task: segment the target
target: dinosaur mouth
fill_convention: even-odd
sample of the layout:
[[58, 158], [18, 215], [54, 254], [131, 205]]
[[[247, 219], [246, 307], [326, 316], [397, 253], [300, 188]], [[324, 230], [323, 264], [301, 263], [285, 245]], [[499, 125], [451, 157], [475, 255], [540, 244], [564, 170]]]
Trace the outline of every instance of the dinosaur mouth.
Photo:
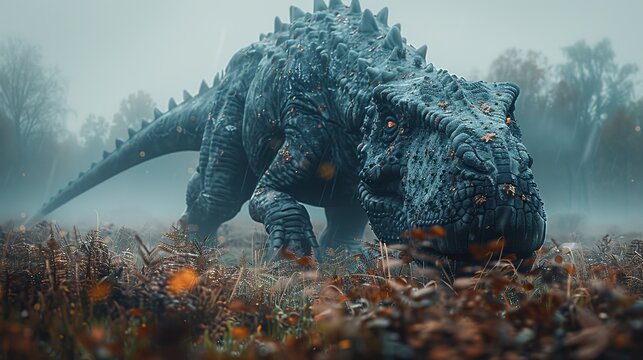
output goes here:
[[358, 186], [359, 196], [362, 204], [365, 210], [368, 214], [372, 225], [378, 226], [388, 222], [390, 227], [390, 220], [399, 215], [403, 205], [403, 200], [402, 183], [400, 175], [401, 171], [399, 167], [384, 167], [383, 171], [380, 169], [369, 172], [360, 182]]
[[358, 185], [358, 192], [360, 201], [368, 216], [370, 224], [380, 241], [389, 242], [399, 242], [399, 236], [404, 229], [406, 221], [402, 210], [404, 205], [403, 194], [403, 184], [401, 174], [406, 170], [398, 166], [390, 167], [385, 166], [383, 170], [379, 169], [364, 172], [362, 177]]
[[402, 176], [407, 168], [398, 165], [396, 166], [387, 166], [375, 168], [365, 172], [358, 187], [360, 198], [369, 214], [374, 215], [393, 210], [398, 208], [403, 202], [403, 191]]
[[402, 198], [401, 179], [394, 179], [381, 186], [375, 187], [367, 183], [363, 182], [362, 183], [364, 187], [369, 193], [378, 198]]
[[478, 245], [483, 246], [498, 241], [502, 241], [503, 254], [515, 254], [521, 257], [527, 257], [540, 247], [544, 239], [546, 230], [546, 221], [540, 214], [509, 206], [499, 206], [494, 209], [478, 214], [472, 214], [456, 221], [443, 223], [437, 221], [419, 222], [412, 224], [412, 228], [428, 229], [436, 225], [442, 226], [446, 232], [446, 236], [433, 242], [433, 251], [454, 258], [468, 259], [472, 256], [472, 246]]
[[379, 217], [383, 217], [389, 215], [395, 209], [399, 209], [403, 202], [402, 196], [400, 193], [400, 182], [399, 179], [396, 183], [392, 183], [388, 186], [375, 188], [363, 181], [359, 182], [358, 189], [362, 203], [370, 216]]

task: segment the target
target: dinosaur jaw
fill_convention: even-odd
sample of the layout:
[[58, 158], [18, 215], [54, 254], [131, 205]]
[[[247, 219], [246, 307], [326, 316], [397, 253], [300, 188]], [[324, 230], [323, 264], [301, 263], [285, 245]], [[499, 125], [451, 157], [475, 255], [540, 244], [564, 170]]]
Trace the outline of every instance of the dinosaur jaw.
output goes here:
[[[542, 245], [545, 236], [546, 218], [542, 201], [530, 169], [514, 174], [506, 172], [489, 174], [482, 176], [467, 175], [468, 180], [454, 182], [442, 187], [448, 190], [442, 190], [429, 196], [430, 202], [413, 201], [405, 209], [409, 222], [409, 228], [428, 229], [436, 225], [442, 226], [446, 232], [446, 237], [433, 241], [432, 246], [435, 251], [453, 258], [466, 258], [470, 256], [472, 247], [485, 245], [502, 239], [503, 254], [515, 254], [521, 257], [529, 256]], [[435, 199], [440, 199], [436, 204]]]
[[514, 254], [521, 258], [530, 256], [543, 244], [546, 228], [546, 219], [538, 213], [531, 213], [509, 206], [499, 206], [493, 210], [489, 210], [485, 212], [452, 222], [421, 222], [414, 224], [413, 228], [418, 228], [427, 230], [436, 225], [442, 226], [446, 233], [446, 237], [434, 240], [432, 251], [454, 258], [468, 259], [475, 255], [475, 245], [483, 246], [487, 244], [501, 244], [503, 255]]
[[[407, 165], [393, 166], [375, 167], [364, 171], [358, 189], [361, 202], [368, 215], [373, 230], [380, 241], [395, 243], [406, 241], [403, 237], [404, 232], [411, 229], [428, 229], [436, 225], [442, 226], [447, 231], [444, 238], [433, 241], [431, 250], [453, 258], [468, 258], [471, 254], [471, 247], [475, 245], [482, 246], [501, 239], [503, 243], [503, 254], [515, 254], [521, 257], [529, 256], [542, 245], [545, 236], [546, 220], [538, 190], [529, 169], [517, 174], [503, 173], [488, 174], [475, 176], [467, 169], [467, 181], [458, 181], [431, 187], [429, 183], [421, 182], [416, 185], [409, 183]], [[416, 171], [423, 179], [427, 172]], [[421, 189], [424, 196], [417, 196], [417, 189]], [[437, 189], [447, 189], [433, 192]]]
[[387, 242], [399, 242], [401, 233], [405, 230], [405, 223], [403, 211], [403, 197], [396, 191], [378, 189], [374, 189], [361, 180], [358, 186], [359, 199], [368, 216], [372, 229], [380, 241]]

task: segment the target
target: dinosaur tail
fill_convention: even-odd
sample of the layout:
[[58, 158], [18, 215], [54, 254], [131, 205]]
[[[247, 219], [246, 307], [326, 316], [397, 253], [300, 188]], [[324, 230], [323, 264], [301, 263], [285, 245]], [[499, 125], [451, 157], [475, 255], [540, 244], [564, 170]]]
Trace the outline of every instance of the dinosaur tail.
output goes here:
[[43, 206], [38, 212], [28, 220], [26, 224], [34, 224], [48, 214], [74, 198], [104, 181], [126, 170], [151, 159], [171, 153], [183, 151], [199, 151], [206, 122], [213, 105], [216, 94], [216, 87], [219, 77], [217, 76], [212, 90], [203, 81], [198, 96], [193, 97], [185, 90], [183, 94], [184, 102], [178, 106], [172, 98], [169, 102], [168, 111], [164, 114], [156, 108], [154, 112], [154, 119], [151, 123], [143, 119], [140, 131], [128, 129], [129, 137], [127, 141], [116, 139], [116, 148], [112, 153], [104, 151], [102, 160], [92, 164], [89, 170], [80, 173], [77, 179], [70, 182], [47, 202]]

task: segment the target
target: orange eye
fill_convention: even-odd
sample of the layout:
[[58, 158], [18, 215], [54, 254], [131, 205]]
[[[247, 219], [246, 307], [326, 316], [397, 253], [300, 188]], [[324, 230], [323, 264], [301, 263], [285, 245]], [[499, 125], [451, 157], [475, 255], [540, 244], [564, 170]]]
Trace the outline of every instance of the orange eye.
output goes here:
[[387, 120], [387, 128], [391, 129], [392, 128], [393, 128], [398, 124], [394, 121], [389, 120], [388, 122]]

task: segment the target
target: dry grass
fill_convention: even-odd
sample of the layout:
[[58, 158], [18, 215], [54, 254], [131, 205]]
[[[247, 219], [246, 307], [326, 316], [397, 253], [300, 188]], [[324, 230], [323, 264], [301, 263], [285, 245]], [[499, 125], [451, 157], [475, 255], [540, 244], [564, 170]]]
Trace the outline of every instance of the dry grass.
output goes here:
[[[75, 228], [68, 232], [44, 222], [31, 229], [0, 229], [1, 252], [0, 257], [0, 353], [3, 358], [200, 358], [285, 359], [322, 358], [429, 358], [434, 359], [631, 358], [643, 349], [643, 241], [623, 243], [605, 237], [588, 249], [569, 248], [554, 241], [539, 252], [531, 264], [519, 263], [502, 254], [502, 241], [471, 250], [481, 265], [463, 264], [427, 256], [423, 249], [441, 230], [407, 233], [411, 246], [373, 245], [362, 255], [328, 254], [330, 260], [319, 265], [310, 258], [300, 258], [291, 253], [267, 254], [263, 236], [226, 234], [218, 240], [224, 245], [213, 249], [199, 240], [173, 230], [154, 246], [144, 242], [135, 232], [125, 229], [102, 229], [81, 235]], [[230, 244], [242, 251], [224, 254]]]

